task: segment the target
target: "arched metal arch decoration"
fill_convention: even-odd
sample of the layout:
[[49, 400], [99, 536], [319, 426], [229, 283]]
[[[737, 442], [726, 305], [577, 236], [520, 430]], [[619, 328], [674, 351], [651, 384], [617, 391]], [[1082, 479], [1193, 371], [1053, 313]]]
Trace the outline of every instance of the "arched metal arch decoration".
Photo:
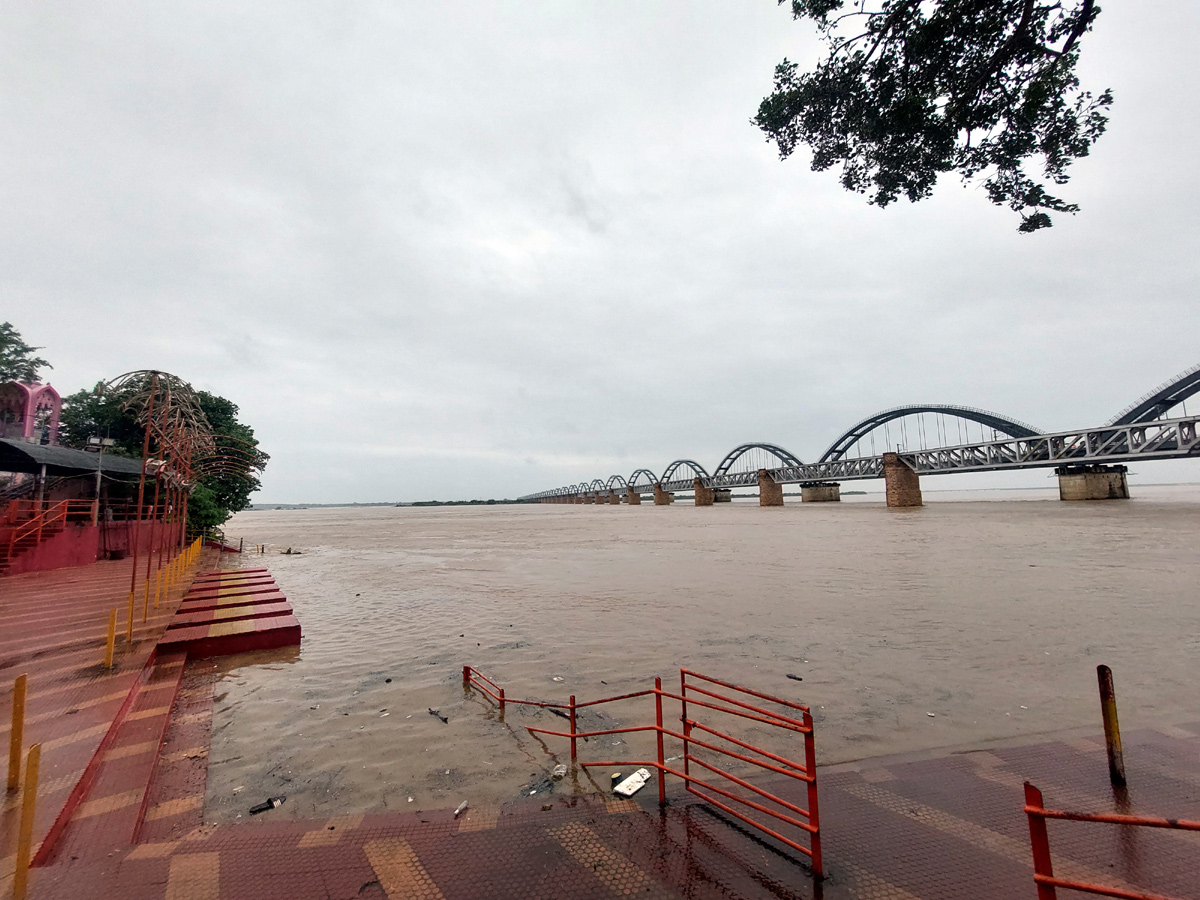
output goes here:
[[696, 476], [705, 478], [709, 477], [707, 471], [698, 463], [692, 460], [682, 459], [671, 463], [664, 472], [660, 481], [664, 483], [675, 480], [676, 471], [686, 466], [691, 468]]
[[605, 482], [597, 478], [592, 481], [586, 490], [597, 492], [602, 491], [606, 491], [607, 489]]
[[1118, 426], [1148, 422], [1160, 417], [1170, 409], [1200, 391], [1200, 364], [1189, 369], [1140, 398], [1106, 424]]
[[827, 462], [841, 459], [852, 446], [872, 431], [888, 422], [910, 415], [925, 413], [940, 413], [975, 422], [1014, 438], [1034, 437], [1042, 433], [1030, 425], [987, 410], [963, 406], [936, 404], [916, 404], [883, 410], [858, 422], [832, 443], [818, 462]]
[[[631, 473], [627, 480], [627, 485], [635, 487], [650, 487], [659, 482], [659, 478], [650, 469], [640, 468]], [[639, 480], [639, 476], [646, 476], [644, 481]]]
[[627, 487], [626, 481], [621, 475], [613, 474], [608, 480], [606, 484], [606, 488], [611, 491], [615, 485], [623, 489]]
[[746, 443], [735, 448], [723, 459], [714, 472], [714, 477], [723, 475], [729, 472], [736, 461], [745, 454], [754, 450], [763, 450], [773, 455], [779, 459], [782, 465], [793, 466], [798, 466], [803, 464], [801, 460], [789, 451], [776, 445], [767, 443]]

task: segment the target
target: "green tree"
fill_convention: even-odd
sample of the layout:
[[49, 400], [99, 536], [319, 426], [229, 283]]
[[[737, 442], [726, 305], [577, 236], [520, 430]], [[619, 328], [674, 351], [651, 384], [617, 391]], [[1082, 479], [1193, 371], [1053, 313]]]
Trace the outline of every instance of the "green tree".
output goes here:
[[[812, 148], [812, 168], [820, 172], [841, 163], [844, 188], [868, 195], [869, 202], [884, 207], [903, 195], [913, 202], [928, 197], [941, 173], [956, 172], [966, 181], [982, 177], [990, 200], [1021, 213], [1020, 232], [1030, 232], [1052, 225], [1047, 211], [1075, 213], [1079, 207], [1051, 194], [1046, 187], [1068, 182], [1067, 166], [1084, 156], [1105, 129], [1112, 94], [1107, 89], [1097, 96], [1082, 90], [1075, 72], [1082, 38], [1101, 11], [1092, 0], [839, 0], [777, 0], [790, 3], [793, 18], [813, 20], [828, 52], [813, 72], [803, 72], [787, 58], [776, 67], [773, 92], [763, 100], [753, 121], [786, 159], [802, 143]], [[1026, 165], [1041, 168], [1037, 178], [1027, 172]]]
[[0, 383], [15, 381], [28, 383], [38, 380], [39, 368], [53, 368], [45, 359], [31, 355], [42, 348], [26, 344], [20, 334], [9, 322], [2, 322], [0, 326]]

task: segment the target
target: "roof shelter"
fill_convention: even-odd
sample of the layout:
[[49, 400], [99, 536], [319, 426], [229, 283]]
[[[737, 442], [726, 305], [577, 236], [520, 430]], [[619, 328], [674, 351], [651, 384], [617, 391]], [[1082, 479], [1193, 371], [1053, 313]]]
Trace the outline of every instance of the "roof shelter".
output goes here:
[[[41, 445], [22, 440], [0, 438], [0, 472], [16, 472], [32, 474], [41, 474], [44, 465], [46, 475], [51, 477], [74, 476], [90, 472], [95, 473], [101, 464], [99, 454], [52, 445]], [[104, 473], [110, 475], [140, 475], [142, 460], [105, 454], [102, 465]]]

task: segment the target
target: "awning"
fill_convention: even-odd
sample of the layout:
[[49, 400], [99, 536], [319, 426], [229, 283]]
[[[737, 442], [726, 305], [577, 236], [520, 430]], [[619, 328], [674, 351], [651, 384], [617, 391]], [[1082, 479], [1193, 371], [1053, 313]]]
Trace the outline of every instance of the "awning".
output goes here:
[[[67, 476], [96, 471], [100, 462], [100, 454], [51, 445], [44, 445], [11, 439], [0, 439], [0, 471], [38, 474], [44, 464], [48, 476]], [[105, 474], [119, 474], [138, 475], [141, 471], [141, 460], [104, 453], [102, 467]]]

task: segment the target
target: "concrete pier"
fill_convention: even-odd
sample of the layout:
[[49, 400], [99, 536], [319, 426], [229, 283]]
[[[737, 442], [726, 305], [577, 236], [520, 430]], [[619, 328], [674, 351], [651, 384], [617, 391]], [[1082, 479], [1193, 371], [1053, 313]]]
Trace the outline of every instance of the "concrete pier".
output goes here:
[[829, 483], [814, 483], [801, 485], [802, 502], [840, 502], [840, 483], [827, 482]]
[[592, 493], [584, 493], [584, 504], [596, 504], [596, 495]]
[[714, 493], [712, 488], [704, 485], [701, 478], [697, 477], [693, 481], [694, 493], [694, 500], [695, 506], [711, 506], [714, 502]]
[[1127, 479], [1127, 467], [1123, 465], [1096, 465], [1083, 467], [1064, 466], [1056, 469], [1061, 501], [1082, 500], [1130, 499]]
[[902, 461], [897, 453], [887, 451], [883, 456], [884, 473], [886, 490], [887, 506], [899, 508], [910, 507], [918, 507], [923, 505], [918, 474]]
[[766, 469], [758, 469], [758, 476], [760, 499], [760, 506], [783, 506], [783, 486], [772, 480]]
[[610, 505], [620, 505], [621, 501], [621, 497], [619, 492], [615, 490], [609, 492], [609, 497], [608, 501]]
[[654, 487], [654, 505], [670, 505], [673, 501], [673, 494], [662, 489], [661, 485], [656, 483]]
[[641, 497], [639, 493], [632, 488], [627, 488], [627, 501], [629, 505], [641, 505]]

